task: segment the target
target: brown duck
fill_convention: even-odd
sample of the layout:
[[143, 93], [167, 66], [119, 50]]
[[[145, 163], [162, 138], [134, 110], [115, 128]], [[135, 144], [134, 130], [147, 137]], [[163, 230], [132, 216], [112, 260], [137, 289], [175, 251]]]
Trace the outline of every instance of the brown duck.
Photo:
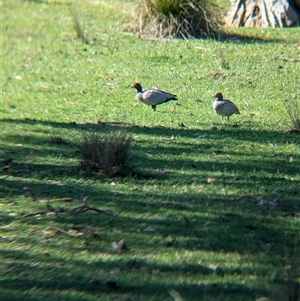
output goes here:
[[235, 104], [229, 100], [223, 99], [223, 97], [222, 93], [219, 92], [214, 95], [214, 97], [215, 99], [213, 103], [213, 108], [216, 113], [222, 117], [222, 121], [223, 119], [223, 117], [227, 117], [228, 121], [229, 119], [229, 117], [234, 114], [240, 114], [239, 110]]

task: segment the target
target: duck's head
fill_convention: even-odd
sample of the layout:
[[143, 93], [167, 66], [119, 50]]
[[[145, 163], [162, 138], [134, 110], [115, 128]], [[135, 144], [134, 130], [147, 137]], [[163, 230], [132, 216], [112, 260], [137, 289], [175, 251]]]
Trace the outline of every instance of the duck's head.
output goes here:
[[217, 93], [212, 97], [219, 99], [217, 100], [223, 100], [223, 96], [221, 92], [219, 92]]
[[142, 87], [140, 83], [136, 82], [129, 87], [131, 88], [135, 88], [138, 92], [142, 92]]

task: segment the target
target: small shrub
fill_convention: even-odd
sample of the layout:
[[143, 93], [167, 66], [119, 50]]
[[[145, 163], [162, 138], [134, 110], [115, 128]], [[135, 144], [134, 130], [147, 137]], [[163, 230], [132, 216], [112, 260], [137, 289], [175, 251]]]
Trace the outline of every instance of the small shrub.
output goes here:
[[138, 3], [132, 27], [133, 31], [138, 31], [141, 36], [153, 36], [157, 38], [164, 37], [178, 37], [182, 38], [199, 37], [216, 37], [216, 30], [217, 22], [212, 13], [211, 14], [212, 8], [208, 6], [208, 1], [202, 0], [143, 0]]
[[118, 131], [120, 132], [112, 131], [101, 136], [95, 133], [83, 135], [82, 141], [78, 143], [80, 151], [82, 156], [81, 163], [82, 168], [89, 171], [100, 172], [110, 177], [119, 176], [123, 177], [128, 175], [132, 172], [129, 166], [129, 153], [132, 141], [132, 137], [126, 134], [125, 130]]
[[285, 106], [289, 120], [290, 133], [291, 132], [300, 132], [300, 107], [299, 100], [297, 99], [292, 99], [290, 100], [286, 100], [285, 102]]

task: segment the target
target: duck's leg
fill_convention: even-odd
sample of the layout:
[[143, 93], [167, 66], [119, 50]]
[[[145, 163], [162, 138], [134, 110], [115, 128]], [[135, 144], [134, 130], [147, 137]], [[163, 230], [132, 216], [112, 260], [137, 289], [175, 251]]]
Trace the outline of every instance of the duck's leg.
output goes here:
[[153, 105], [151, 106], [154, 111], [156, 111], [156, 105]]

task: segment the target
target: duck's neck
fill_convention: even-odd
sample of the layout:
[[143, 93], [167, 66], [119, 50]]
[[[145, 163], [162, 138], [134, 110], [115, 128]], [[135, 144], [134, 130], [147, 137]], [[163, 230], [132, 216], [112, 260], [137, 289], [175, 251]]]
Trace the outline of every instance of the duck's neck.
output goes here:
[[140, 86], [138, 87], [136, 87], [137, 93], [142, 93], [143, 91], [142, 92], [142, 87]]

